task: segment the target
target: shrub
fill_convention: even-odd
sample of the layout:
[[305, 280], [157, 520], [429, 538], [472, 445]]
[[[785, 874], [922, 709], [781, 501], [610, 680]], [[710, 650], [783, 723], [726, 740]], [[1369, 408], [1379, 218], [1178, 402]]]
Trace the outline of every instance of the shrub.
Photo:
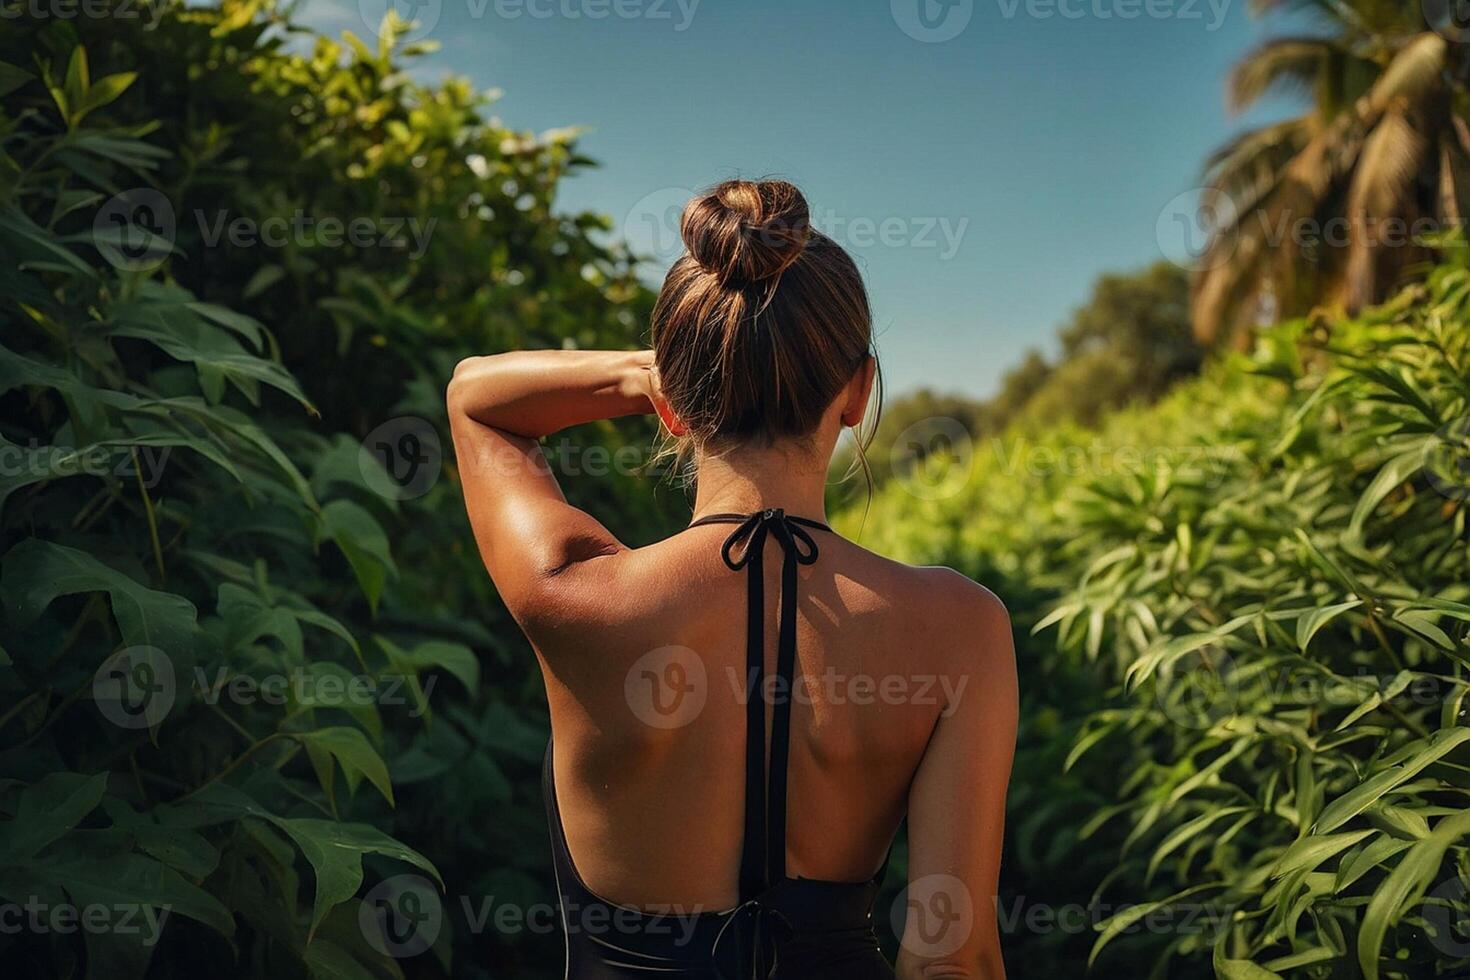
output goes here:
[[1453, 261], [1384, 308], [1356, 322], [1296, 321], [1266, 333], [1255, 357], [1220, 365], [1153, 408], [1117, 415], [1097, 430], [1014, 431], [990, 443], [934, 458], [886, 489], [865, 520], [870, 542], [911, 559], [953, 562], [997, 588], [1032, 639], [1022, 645], [1024, 713], [1002, 913], [1036, 903], [1090, 902], [1095, 936], [1011, 925], [1009, 962], [1028, 974], [1089, 958], [1099, 975], [1235, 977], [1441, 977], [1466, 964], [1470, 728], [1466, 727], [1470, 559], [1466, 536], [1467, 406], [1470, 402], [1470, 277], [1461, 248]]
[[[385, 881], [446, 883], [439, 940], [411, 965], [416, 975], [478, 976], [559, 961], [558, 939], [468, 929], [458, 894], [523, 904], [549, 899], [538, 782], [546, 726], [538, 672], [473, 553], [452, 463], [440, 460], [442, 385], [458, 357], [513, 347], [634, 344], [649, 301], [622, 253], [594, 241], [603, 219], [554, 211], [558, 180], [582, 164], [570, 131], [532, 137], [487, 119], [487, 98], [459, 79], [425, 86], [408, 74], [393, 20], [377, 46], [304, 35], [268, 4], [227, 0], [218, 7], [160, 6], [156, 17], [48, 18], [17, 10], [0, 36], [0, 401], [0, 624], [4, 653], [0, 669], [0, 901], [167, 907], [161, 941], [116, 929], [0, 935], [0, 952], [15, 975], [395, 977], [404, 969], [355, 897]], [[654, 505], [630, 478], [566, 480], [574, 499], [623, 515], [622, 527], [655, 533]], [[644, 432], [599, 425], [585, 441], [611, 447]]]

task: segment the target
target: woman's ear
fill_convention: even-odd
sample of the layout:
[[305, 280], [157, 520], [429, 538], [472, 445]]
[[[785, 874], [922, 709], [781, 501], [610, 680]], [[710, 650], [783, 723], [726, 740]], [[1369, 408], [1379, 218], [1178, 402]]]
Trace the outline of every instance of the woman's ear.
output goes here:
[[687, 427], [672, 409], [661, 393], [656, 390], [649, 396], [659, 418], [669, 433], [676, 437], [684, 437], [687, 433]]
[[842, 424], [847, 427], [854, 427], [860, 424], [865, 416], [875, 380], [877, 363], [873, 355], [868, 355], [849, 383], [845, 395], [846, 400], [841, 415]]

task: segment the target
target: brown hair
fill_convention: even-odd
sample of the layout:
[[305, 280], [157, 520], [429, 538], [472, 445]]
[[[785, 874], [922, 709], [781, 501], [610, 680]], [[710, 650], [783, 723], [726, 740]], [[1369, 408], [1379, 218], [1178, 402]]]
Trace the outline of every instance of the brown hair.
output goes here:
[[681, 232], [687, 251], [669, 270], [652, 315], [652, 340], [661, 391], [697, 446], [710, 447], [753, 440], [766, 443], [811, 434], [829, 405], [873, 351], [871, 315], [865, 287], [855, 263], [842, 247], [811, 226], [807, 201], [790, 182], [731, 180], [693, 199], [682, 213]]

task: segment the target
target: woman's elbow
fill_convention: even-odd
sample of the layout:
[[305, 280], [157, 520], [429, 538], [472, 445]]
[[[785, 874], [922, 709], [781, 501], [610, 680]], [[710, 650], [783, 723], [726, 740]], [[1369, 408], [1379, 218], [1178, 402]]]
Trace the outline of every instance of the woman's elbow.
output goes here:
[[472, 356], [461, 359], [456, 365], [446, 388], [445, 397], [450, 414], [467, 414], [470, 389], [483, 386], [488, 368], [495, 355], [489, 356]]

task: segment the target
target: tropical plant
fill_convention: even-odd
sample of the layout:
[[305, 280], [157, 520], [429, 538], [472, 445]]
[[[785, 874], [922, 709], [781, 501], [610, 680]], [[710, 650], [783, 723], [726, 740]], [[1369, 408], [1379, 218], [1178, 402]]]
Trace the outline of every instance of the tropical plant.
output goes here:
[[1257, 11], [1288, 11], [1324, 25], [1324, 32], [1269, 39], [1247, 55], [1232, 69], [1227, 100], [1239, 112], [1272, 95], [1306, 95], [1312, 103], [1305, 113], [1242, 133], [1218, 149], [1207, 162], [1201, 215], [1211, 237], [1199, 260], [1192, 301], [1196, 328], [1203, 339], [1246, 346], [1256, 324], [1304, 314], [1317, 304], [1352, 312], [1389, 296], [1433, 254], [1425, 235], [1460, 226], [1470, 199], [1470, 141], [1466, 100], [1470, 63], [1449, 3], [1406, 4], [1387, 0], [1259, 0]]
[[[1454, 246], [1450, 264], [1360, 321], [1294, 320], [1264, 333], [1255, 355], [1217, 366], [1152, 408], [1120, 413], [1096, 431], [1012, 432], [940, 458], [886, 487], [862, 525], [871, 544], [911, 560], [952, 562], [999, 590], [1030, 638], [1021, 647], [1024, 711], [1001, 913], [1010, 915], [1008, 962], [1031, 975], [1088, 960], [1097, 976], [1337, 977], [1450, 977], [1470, 963], [1470, 823], [1465, 817], [1470, 789], [1470, 583], [1465, 500], [1470, 497], [1470, 272], [1464, 247]], [[1069, 902], [1085, 902], [1092, 938], [1024, 915], [1037, 903], [1052, 911]]]
[[[547, 726], [534, 664], [473, 554], [452, 462], [441, 459], [442, 385], [458, 357], [516, 346], [633, 345], [649, 299], [622, 255], [591, 240], [606, 220], [552, 210], [559, 177], [581, 164], [570, 131], [533, 136], [490, 120], [485, 96], [457, 78], [430, 87], [413, 80], [392, 18], [379, 45], [306, 36], [267, 3], [226, 0], [219, 7], [90, 5], [86, 17], [50, 18], [33, 5], [7, 10], [0, 50], [0, 795], [0, 902], [11, 908], [125, 910], [134, 928], [4, 929], [0, 944], [7, 976], [357, 977], [534, 975], [557, 961], [556, 936], [497, 929], [479, 913], [486, 900], [530, 909], [550, 898], [536, 781]], [[655, 532], [647, 488], [582, 467], [566, 484], [583, 503], [617, 511], [632, 534]], [[436, 896], [446, 888], [430, 949], [397, 948], [365, 897]], [[633, 424], [587, 432], [594, 451], [648, 435]]]

